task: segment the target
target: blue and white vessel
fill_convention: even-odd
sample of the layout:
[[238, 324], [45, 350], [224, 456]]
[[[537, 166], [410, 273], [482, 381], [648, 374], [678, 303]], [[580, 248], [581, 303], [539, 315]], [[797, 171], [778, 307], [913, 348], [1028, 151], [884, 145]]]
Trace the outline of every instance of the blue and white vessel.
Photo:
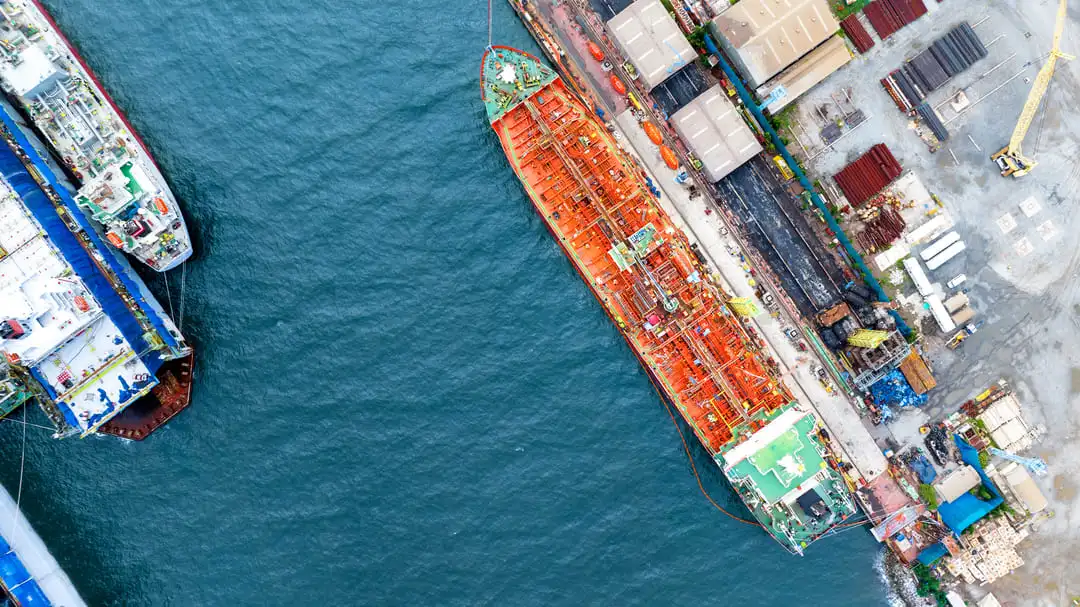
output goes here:
[[145, 144], [40, 3], [35, 0], [0, 0], [0, 88], [27, 119], [79, 187], [74, 199], [96, 223], [108, 242], [156, 271], [166, 271], [180, 265], [192, 255], [192, 244], [178, 203]]

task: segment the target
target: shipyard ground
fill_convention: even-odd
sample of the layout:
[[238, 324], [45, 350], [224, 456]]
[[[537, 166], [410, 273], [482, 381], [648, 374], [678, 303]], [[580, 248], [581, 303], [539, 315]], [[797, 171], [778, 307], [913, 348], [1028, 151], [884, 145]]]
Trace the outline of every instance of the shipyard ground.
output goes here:
[[[915, 170], [929, 189], [940, 196], [969, 249], [930, 276], [941, 284], [962, 271], [968, 278], [969, 296], [984, 325], [957, 351], [948, 351], [931, 321], [926, 323], [927, 347], [939, 383], [926, 410], [907, 414], [890, 427], [902, 443], [927, 419], [939, 418], [1003, 374], [1011, 380], [1034, 423], [1046, 424], [1049, 433], [1035, 451], [1050, 463], [1051, 475], [1038, 481], [1057, 516], [1045, 522], [1022, 551], [1027, 565], [991, 587], [1005, 605], [1067, 605], [1080, 588], [1080, 466], [1080, 224], [1080, 215], [1075, 210], [1080, 197], [1080, 112], [1076, 108], [1080, 79], [1080, 61], [1059, 62], [1048, 96], [1025, 141], [1025, 151], [1041, 164], [1022, 179], [1001, 178], [988, 156], [1006, 144], [1036, 72], [1049, 49], [1057, 3], [976, 3], [949, 0], [926, 3], [931, 12], [834, 74], [799, 104], [808, 138], [826, 121], [813, 122], [819, 108], [839, 112], [830, 97], [850, 87], [856, 105], [871, 118], [806, 164], [813, 175], [831, 175], [875, 143], [886, 142], [906, 170]], [[930, 153], [877, 81], [959, 22], [980, 23], [974, 30], [989, 47], [990, 56], [930, 95], [930, 104], [941, 106], [944, 121], [956, 114], [945, 102], [963, 87], [971, 101], [990, 95], [947, 124], [952, 138], [935, 153]], [[1080, 12], [1070, 11], [1062, 51], [1080, 55]], [[1043, 209], [1030, 218], [1018, 209], [1019, 202], [1034, 196]], [[1006, 235], [995, 221], [1008, 212], [1018, 225]], [[792, 141], [791, 150], [801, 156], [798, 143]], [[1001, 66], [985, 77], [979, 77], [1001, 62]], [[804, 142], [814, 154], [813, 140]]]

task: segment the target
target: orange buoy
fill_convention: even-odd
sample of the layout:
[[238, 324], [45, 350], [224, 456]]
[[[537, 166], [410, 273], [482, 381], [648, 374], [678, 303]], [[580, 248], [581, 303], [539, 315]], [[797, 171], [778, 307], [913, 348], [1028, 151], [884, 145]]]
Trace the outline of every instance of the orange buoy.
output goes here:
[[647, 136], [654, 144], [661, 145], [663, 142], [663, 137], [658, 127], [647, 121], [643, 123], [643, 128]]
[[162, 198], [158, 197], [153, 199], [153, 201], [158, 211], [163, 214], [168, 213], [168, 208]]
[[600, 61], [604, 61], [604, 54], [601, 48], [594, 42], [590, 41], [587, 46], [590, 54], [595, 60]]
[[626, 86], [624, 84], [616, 75], [612, 74], [610, 77], [610, 81], [612, 85], [616, 92], [622, 95], [626, 94], [627, 92]]
[[121, 248], [123, 244], [122, 240], [116, 233], [112, 232], [107, 232], [107, 238], [110, 243], [119, 248]]
[[673, 170], [677, 169], [679, 165], [678, 159], [672, 149], [665, 145], [660, 145], [660, 153], [666, 165]]
[[82, 295], [74, 297], [74, 302], [76, 306], [80, 311], [85, 312], [89, 310], [90, 308], [89, 304], [85, 298]]

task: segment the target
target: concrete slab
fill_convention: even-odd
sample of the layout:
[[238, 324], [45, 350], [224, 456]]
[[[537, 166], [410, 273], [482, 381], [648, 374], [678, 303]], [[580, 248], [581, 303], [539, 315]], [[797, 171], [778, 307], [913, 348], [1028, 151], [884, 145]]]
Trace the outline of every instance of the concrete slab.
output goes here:
[[1042, 206], [1039, 202], [1037, 198], [1032, 195], [1020, 202], [1019, 207], [1026, 217], [1032, 217], [1042, 210]]

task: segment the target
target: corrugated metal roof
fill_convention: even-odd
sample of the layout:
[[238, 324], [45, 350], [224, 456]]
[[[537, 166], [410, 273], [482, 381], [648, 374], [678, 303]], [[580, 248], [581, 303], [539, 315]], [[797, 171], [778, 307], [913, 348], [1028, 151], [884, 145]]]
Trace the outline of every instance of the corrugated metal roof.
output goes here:
[[763, 99], [779, 86], [784, 86], [787, 94], [767, 107], [770, 114], [778, 112], [852, 59], [852, 55], [843, 39], [834, 36], [802, 58], [758, 89], [757, 94]]
[[716, 26], [729, 45], [736, 50], [754, 86], [760, 85], [834, 34], [840, 28], [826, 0], [741, 0], [714, 20]]
[[715, 85], [672, 116], [671, 123], [690, 149], [703, 164], [703, 170], [712, 182], [718, 181], [757, 154], [763, 149], [730, 100], [724, 95], [720, 86]]
[[651, 89], [682, 67], [695, 60], [698, 56], [672, 17], [658, 0], [638, 0], [607, 22], [607, 28], [623, 52], [634, 65], [647, 87]]

